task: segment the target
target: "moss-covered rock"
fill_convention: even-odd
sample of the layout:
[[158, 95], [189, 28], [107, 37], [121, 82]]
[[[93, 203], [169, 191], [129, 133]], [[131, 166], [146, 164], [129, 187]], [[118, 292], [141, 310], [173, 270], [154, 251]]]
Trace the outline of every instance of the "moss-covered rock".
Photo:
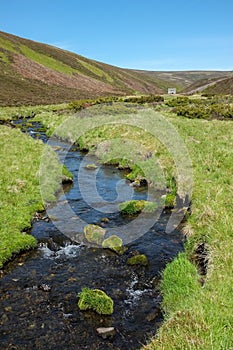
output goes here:
[[97, 225], [92, 224], [88, 224], [88, 225], [84, 227], [84, 234], [87, 241], [94, 244], [101, 245], [104, 239], [105, 233], [106, 233], [105, 229]]
[[106, 224], [109, 223], [110, 220], [106, 217], [102, 217], [104, 218], [101, 218], [101, 222]]
[[107, 248], [112, 250], [116, 252], [117, 254], [121, 255], [125, 252], [126, 248], [124, 246], [123, 248], [123, 243], [121, 238], [115, 235], [113, 235], [109, 237], [102, 242], [102, 246], [103, 248]]
[[122, 214], [131, 215], [139, 213], [142, 211], [145, 213], [148, 213], [153, 212], [157, 209], [157, 205], [156, 203], [144, 200], [131, 200], [119, 204], [119, 209]]
[[81, 292], [78, 295], [79, 299], [78, 303], [78, 307], [82, 310], [93, 310], [99, 314], [107, 315], [111, 315], [113, 313], [114, 309], [114, 305], [113, 301], [104, 291], [97, 289], [95, 289], [83, 288]]
[[85, 167], [85, 169], [91, 170], [95, 170], [99, 167], [97, 165], [93, 164], [87, 164]]
[[148, 264], [148, 260], [146, 256], [147, 255], [142, 254], [138, 254], [128, 259], [127, 262], [128, 265], [136, 265], [147, 266]]

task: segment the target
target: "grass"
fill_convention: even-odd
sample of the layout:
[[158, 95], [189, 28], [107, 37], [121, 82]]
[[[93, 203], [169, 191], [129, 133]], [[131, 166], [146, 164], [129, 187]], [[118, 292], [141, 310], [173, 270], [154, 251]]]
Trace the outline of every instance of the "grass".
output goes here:
[[0, 50], [0, 61], [2, 61], [4, 63], [9, 63], [9, 61], [8, 57], [5, 52], [1, 52]]
[[[36, 141], [24, 134], [19, 130], [10, 128], [6, 126], [0, 126], [0, 148], [1, 170], [0, 195], [0, 267], [16, 253], [30, 248], [34, 248], [37, 244], [36, 240], [30, 235], [25, 233], [26, 229], [30, 228], [32, 218], [35, 212], [44, 209], [44, 204], [41, 197], [39, 182], [39, 172], [41, 156], [45, 149], [44, 144], [40, 141]], [[49, 151], [47, 154], [49, 158], [50, 166], [53, 170], [46, 178], [46, 182], [44, 185], [44, 198], [51, 201], [55, 199], [54, 194], [58, 188], [60, 179], [59, 174], [62, 170], [57, 158], [53, 152]]]
[[25, 56], [33, 61], [43, 65], [46, 66], [46, 67], [64, 74], [69, 75], [73, 73], [78, 73], [78, 70], [75, 69], [47, 55], [45, 55], [35, 51], [24, 45], [21, 45], [20, 48], [21, 51]]
[[83, 60], [79, 59], [78, 58], [78, 62], [85, 68], [89, 71], [96, 75], [97, 76], [101, 78], [107, 79], [106, 80], [107, 82], [112, 83], [114, 81], [112, 77], [103, 70]]
[[64, 104], [44, 105], [29, 106], [11, 107], [1, 107], [0, 110], [0, 121], [10, 121], [16, 119], [29, 117], [35, 114], [36, 115], [46, 115], [44, 116], [54, 113], [54, 114], [63, 110], [67, 108], [67, 104], [63, 103]]
[[[184, 138], [193, 162], [194, 176], [195, 181], [192, 199], [192, 214], [189, 218], [185, 229], [188, 236], [185, 253], [177, 257], [164, 271], [161, 288], [163, 296], [163, 305], [165, 312], [166, 320], [156, 336], [145, 349], [231, 349], [233, 345], [232, 315], [233, 303], [232, 275], [233, 258], [232, 254], [233, 248], [232, 202], [233, 140], [231, 122], [215, 121], [188, 120], [171, 115], [171, 120], [178, 129], [180, 134]], [[206, 242], [208, 249], [208, 255], [209, 263], [204, 285], [199, 284], [200, 276], [197, 269], [191, 263], [196, 249], [201, 242]]]
[[17, 53], [17, 49], [16, 49], [14, 44], [8, 40], [0, 37], [0, 47], [4, 49], [15, 53], [16, 51]]

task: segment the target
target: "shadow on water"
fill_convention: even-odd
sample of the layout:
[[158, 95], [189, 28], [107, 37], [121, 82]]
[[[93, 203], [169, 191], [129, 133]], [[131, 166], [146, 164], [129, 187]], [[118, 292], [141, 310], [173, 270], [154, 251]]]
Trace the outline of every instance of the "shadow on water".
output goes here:
[[[76, 238], [76, 243], [70, 238], [81, 234], [82, 229], [75, 224], [77, 216], [87, 223], [100, 224], [108, 230], [115, 227], [119, 230], [135, 219], [123, 217], [116, 211], [109, 213], [105, 210], [109, 202], [117, 202], [117, 184], [121, 183], [121, 190], [135, 199], [147, 199], [147, 187], [135, 191], [125, 179], [123, 171], [109, 166], [99, 166], [96, 172], [97, 189], [104, 202], [94, 209], [84, 200], [77, 179], [85, 157], [90, 164], [97, 159], [88, 159], [79, 152], [71, 149], [63, 160], [74, 176], [74, 184], [65, 188], [53, 210], [54, 219], [49, 221], [45, 212], [43, 220], [35, 220], [31, 233], [40, 243], [37, 250], [22, 255], [7, 265], [1, 279], [0, 310], [0, 328], [1, 349], [62, 349], [104, 349], [139, 349], [158, 328], [162, 323], [161, 300], [159, 289], [160, 275], [166, 264], [174, 258], [183, 248], [184, 237], [180, 231], [176, 230], [169, 234], [165, 233], [165, 227], [170, 215], [169, 211], [163, 211], [160, 217], [148, 231], [127, 244], [127, 251], [121, 257], [109, 250], [86, 246]], [[114, 313], [110, 316], [101, 316], [91, 311], [81, 312], [77, 306], [77, 294], [84, 286], [103, 290], [114, 300]], [[127, 259], [137, 252], [147, 255], [149, 266], [127, 266]], [[97, 334], [97, 327], [114, 327], [116, 333], [105, 340]], [[64, 155], [64, 148], [68, 147], [66, 143], [54, 140], [54, 145], [58, 147], [61, 159]], [[29, 132], [33, 137], [39, 133], [35, 130], [41, 126], [37, 123], [33, 123]], [[73, 212], [73, 219], [63, 210], [68, 203]], [[62, 223], [72, 235], [63, 234], [57, 227], [61, 228]], [[83, 190], [89, 193], [88, 180]], [[46, 136], [42, 132], [42, 139], [46, 141]], [[101, 221], [103, 217], [108, 220]]]

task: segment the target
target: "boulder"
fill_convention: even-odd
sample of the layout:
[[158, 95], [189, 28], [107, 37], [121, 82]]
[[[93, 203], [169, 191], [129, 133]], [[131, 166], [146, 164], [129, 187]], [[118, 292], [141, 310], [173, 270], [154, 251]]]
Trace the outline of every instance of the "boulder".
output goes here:
[[115, 235], [113, 235], [107, 238], [102, 242], [102, 246], [103, 248], [107, 248], [112, 250], [116, 252], [117, 254], [122, 255], [124, 253], [125, 249], [123, 246], [123, 243], [121, 238]]
[[101, 227], [97, 225], [91, 224], [89, 224], [84, 227], [84, 234], [87, 241], [94, 244], [101, 245], [104, 239], [104, 238], [106, 231]]
[[116, 332], [115, 333], [115, 328], [113, 327], [100, 327], [96, 329], [96, 330], [98, 334], [99, 335], [104, 339], [109, 338], [114, 336]]
[[147, 266], [148, 264], [148, 260], [146, 256], [147, 255], [142, 254], [138, 254], [128, 259], [127, 262], [128, 265], [136, 265]]
[[90, 170], [95, 170], [99, 167], [94, 164], [87, 164], [85, 167], [85, 169]]

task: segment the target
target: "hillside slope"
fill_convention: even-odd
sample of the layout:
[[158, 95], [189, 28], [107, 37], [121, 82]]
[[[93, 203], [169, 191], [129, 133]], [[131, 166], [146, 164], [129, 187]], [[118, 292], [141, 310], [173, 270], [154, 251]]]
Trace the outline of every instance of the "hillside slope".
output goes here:
[[21, 38], [4, 32], [0, 32], [0, 105], [29, 104], [66, 102], [74, 99], [87, 98], [92, 98], [98, 96], [132, 94], [136, 92], [145, 93], [161, 93], [164, 91], [154, 83], [153, 79], [143, 77], [136, 72], [122, 69], [92, 60], [70, 52], [48, 45]]
[[149, 71], [137, 71], [142, 75], [148, 78], [153, 78], [153, 79], [161, 82], [161, 84], [164, 83], [164, 88], [172, 87], [176, 87], [178, 92], [186, 93], [191, 93], [191, 91], [200, 90], [205, 88], [207, 84], [233, 76], [233, 71], [173, 71], [175, 72], [169, 71], [165, 72]]
[[112, 95], [129, 95], [137, 93], [144, 94], [161, 94], [166, 93], [168, 87], [176, 87], [178, 92], [181, 92], [191, 84], [195, 83], [198, 88], [198, 82], [204, 79], [220, 79], [232, 76], [232, 72], [212, 72], [204, 71], [170, 72], [158, 72], [128, 69], [120, 68], [92, 60], [76, 54], [45, 44], [40, 43], [0, 31], [0, 106], [8, 105], [47, 104], [65, 102], [78, 99]]
[[229, 94], [233, 95], [233, 75], [232, 77], [216, 82], [210, 86], [205, 89], [204, 92], [204, 93], [211, 94]]

